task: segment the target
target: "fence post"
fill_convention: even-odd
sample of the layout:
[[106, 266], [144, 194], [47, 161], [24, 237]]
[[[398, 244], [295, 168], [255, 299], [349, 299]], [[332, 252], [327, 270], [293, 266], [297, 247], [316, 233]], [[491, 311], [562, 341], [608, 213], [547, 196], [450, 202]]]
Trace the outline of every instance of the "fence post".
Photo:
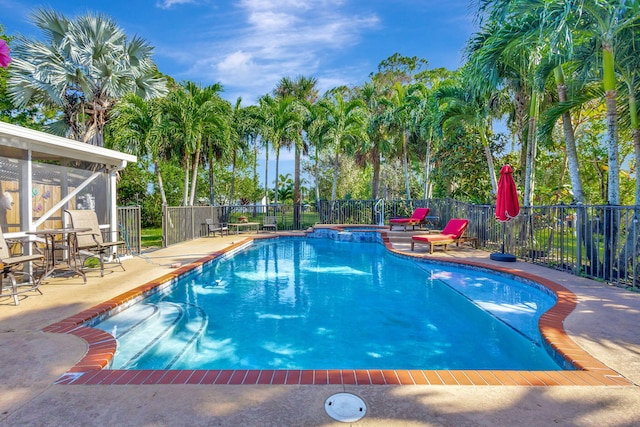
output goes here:
[[632, 257], [632, 262], [631, 285], [635, 288], [637, 288], [636, 277], [638, 265], [638, 231], [637, 226], [639, 218], [638, 217], [638, 213], [634, 212], [632, 221], [633, 227], [633, 234]]
[[195, 210], [193, 205], [191, 206], [190, 207], [190, 225], [191, 225], [190, 229], [191, 239], [195, 239], [196, 238], [195, 231]]
[[168, 233], [167, 220], [167, 205], [163, 204], [162, 207], [162, 246], [163, 248], [167, 247], [167, 241], [166, 237]]
[[578, 203], [576, 209], [577, 214], [575, 219], [576, 241], [576, 262], [579, 273], [582, 268], [582, 259], [583, 227], [586, 227], [586, 224], [583, 224], [586, 218], [585, 207], [582, 203]]

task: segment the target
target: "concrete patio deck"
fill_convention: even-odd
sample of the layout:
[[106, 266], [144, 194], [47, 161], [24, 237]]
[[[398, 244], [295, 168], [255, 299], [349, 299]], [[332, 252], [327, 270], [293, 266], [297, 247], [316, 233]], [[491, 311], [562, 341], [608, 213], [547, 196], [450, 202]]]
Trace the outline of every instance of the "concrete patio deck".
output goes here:
[[[631, 386], [573, 386], [527, 387], [523, 386], [339, 385], [61, 385], [53, 383], [81, 359], [87, 350], [87, 343], [72, 335], [44, 333], [43, 328], [118, 295], [169, 272], [172, 264], [192, 262], [249, 236], [245, 234], [200, 239], [124, 260], [125, 272], [115, 269], [103, 278], [90, 272], [86, 286], [79, 278], [55, 279], [42, 286], [43, 296], [32, 292], [15, 307], [11, 298], [0, 297], [0, 425], [16, 426], [84, 426], [107, 425], [140, 426], [334, 426], [345, 425], [332, 419], [324, 411], [324, 402], [332, 394], [346, 391], [360, 396], [367, 405], [367, 415], [355, 424], [365, 426], [389, 426], [448, 425], [463, 426], [528, 425], [631, 426], [640, 424], [640, 295], [593, 281], [518, 261], [508, 267], [552, 280], [575, 292], [578, 306], [563, 323], [567, 333], [579, 346], [635, 384]], [[494, 264], [488, 253], [466, 248], [433, 253], [438, 258]], [[394, 249], [409, 252], [409, 243], [394, 243]]]

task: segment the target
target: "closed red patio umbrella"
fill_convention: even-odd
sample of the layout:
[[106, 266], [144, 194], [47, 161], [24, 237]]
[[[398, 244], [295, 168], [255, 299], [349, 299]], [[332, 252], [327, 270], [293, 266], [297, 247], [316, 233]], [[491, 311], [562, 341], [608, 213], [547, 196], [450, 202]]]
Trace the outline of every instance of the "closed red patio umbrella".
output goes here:
[[501, 168], [496, 201], [496, 219], [501, 222], [508, 221], [518, 216], [520, 209], [516, 185], [513, 176], [513, 170], [510, 165], [505, 165]]
[[505, 165], [501, 168], [496, 201], [496, 210], [495, 215], [497, 220], [503, 223], [503, 234], [502, 249], [501, 253], [494, 253], [490, 255], [491, 260], [504, 261], [513, 262], [517, 258], [513, 255], [504, 253], [505, 237], [505, 223], [518, 216], [520, 211], [520, 207], [518, 197], [516, 185], [512, 175], [514, 170], [509, 165]]

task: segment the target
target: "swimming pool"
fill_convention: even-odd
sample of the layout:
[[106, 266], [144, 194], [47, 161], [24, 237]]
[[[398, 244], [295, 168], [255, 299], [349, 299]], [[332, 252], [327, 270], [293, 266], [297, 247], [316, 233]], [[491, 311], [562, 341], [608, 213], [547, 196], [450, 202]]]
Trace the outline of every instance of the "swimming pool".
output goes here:
[[327, 239], [283, 238], [262, 241], [214, 261], [200, 274], [189, 274], [174, 285], [160, 291], [146, 300], [94, 326], [109, 332], [118, 338], [118, 349], [110, 367], [121, 369], [498, 369], [555, 370], [562, 369], [543, 348], [536, 319], [554, 303], [552, 295], [530, 284], [478, 271], [413, 261], [390, 254], [381, 244], [348, 242]]

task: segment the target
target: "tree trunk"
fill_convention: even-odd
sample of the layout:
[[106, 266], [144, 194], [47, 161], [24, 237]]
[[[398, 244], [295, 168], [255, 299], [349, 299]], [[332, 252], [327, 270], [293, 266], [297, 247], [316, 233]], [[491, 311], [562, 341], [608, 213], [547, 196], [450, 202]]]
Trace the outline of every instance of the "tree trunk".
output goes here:
[[407, 132], [403, 132], [403, 142], [402, 147], [403, 163], [403, 167], [407, 200], [411, 201], [411, 197], [409, 181], [408, 160], [407, 148], [408, 140]]
[[235, 150], [232, 157], [232, 168], [231, 179], [229, 195], [228, 199], [230, 205], [233, 204], [234, 196], [236, 171], [237, 157], [237, 153]]
[[276, 150], [276, 157], [275, 174], [274, 195], [274, 204], [277, 205], [278, 203], [279, 178], [279, 163], [280, 145], [279, 145]]
[[373, 170], [372, 183], [372, 199], [377, 200], [379, 197], [380, 175], [381, 164], [380, 155], [377, 149], [373, 149], [372, 152], [372, 166]]
[[265, 199], [265, 203], [268, 207], [269, 203], [268, 188], [268, 175], [269, 153], [269, 149], [268, 142], [266, 142], [265, 145], [265, 181], [264, 185], [265, 185], [264, 189], [265, 191], [264, 195]]
[[[527, 92], [523, 89], [520, 90], [515, 93], [515, 104], [516, 126], [517, 126], [516, 133], [519, 142], [522, 148], [520, 159], [520, 171], [526, 171], [526, 158], [527, 142], [524, 137], [524, 132], [527, 125], [526, 113], [526, 109], [529, 99]], [[520, 173], [520, 185], [524, 188], [525, 175], [524, 173]]]
[[[253, 170], [253, 180], [254, 184], [258, 189], [258, 175], [257, 171], [258, 157], [258, 149], [257, 138], [255, 134], [252, 134], [252, 144], [254, 149]], [[258, 205], [258, 200], [254, 200], [254, 205]], [[255, 192], [257, 198], [257, 191], [256, 193]]]
[[[621, 250], [620, 257], [625, 260], [622, 266], [623, 270], [621, 273], [622, 277], [626, 278], [630, 275], [634, 280], [634, 286], [637, 285], [638, 278], [640, 274], [640, 263], [636, 263], [636, 272], [633, 265], [640, 251], [640, 235], [638, 227], [639, 214], [637, 210], [634, 215], [628, 223], [626, 228], [627, 232], [627, 236], [624, 247]], [[640, 127], [638, 121], [636, 99], [633, 84], [628, 83], [629, 89], [628, 101], [631, 120], [631, 126], [634, 145], [635, 165], [636, 171], [635, 200], [635, 205], [640, 207], [640, 179], [637, 178], [640, 171]]]
[[430, 197], [429, 185], [430, 173], [430, 169], [431, 141], [431, 137], [432, 131], [430, 131], [430, 136], [427, 141], [426, 145], [425, 154], [424, 179], [424, 188], [423, 199], [427, 201]]
[[158, 186], [161, 196], [162, 205], [165, 206], [167, 205], [167, 200], [162, 178], [157, 160], [155, 161], [154, 162], [154, 167], [158, 184]]
[[183, 160], [184, 174], [184, 178], [183, 201], [183, 206], [187, 206], [188, 201], [189, 177], [190, 168], [189, 166], [190, 164], [188, 155], [185, 155], [185, 157]]
[[334, 205], [336, 198], [337, 186], [337, 182], [339, 170], [339, 154], [337, 150], [335, 155], [333, 175], [332, 186], [331, 197], [330, 210], [331, 220], [335, 219], [334, 212]]
[[483, 128], [480, 132], [480, 135], [484, 149], [487, 162], [488, 170], [489, 175], [492, 188], [492, 193], [494, 196], [497, 195], [497, 181], [494, 163], [490, 145], [486, 136], [486, 132]]
[[295, 156], [294, 179], [293, 209], [293, 226], [295, 230], [301, 229], [301, 214], [300, 210], [301, 204], [301, 180], [300, 176], [301, 172], [300, 168], [301, 158], [301, 154], [299, 145], [295, 143]]
[[614, 205], [619, 205], [620, 201], [618, 140], [616, 95], [617, 97], [615, 65], [613, 49], [613, 43], [610, 41], [604, 41], [602, 47], [603, 73], [603, 87], [605, 92], [606, 102], [606, 123], [607, 127], [606, 140], [606, 144], [608, 148], [608, 184], [607, 199], [609, 204]]
[[[581, 179], [577, 149], [575, 141], [575, 134], [571, 118], [571, 113], [568, 111], [562, 114], [563, 133], [565, 140], [565, 149], [574, 202], [584, 206], [586, 199]], [[584, 246], [589, 265], [594, 266], [599, 266], [598, 252], [594, 250], [593, 233], [589, 232], [580, 233], [581, 239], [579, 243]], [[568, 99], [566, 86], [563, 72], [561, 67], [555, 67], [554, 74], [557, 86], [558, 97], [560, 102], [566, 102]], [[580, 223], [584, 224], [588, 224], [590, 220], [586, 211], [584, 214], [580, 213], [583, 216]]]
[[[574, 201], [578, 203], [585, 203], [585, 197], [584, 190], [582, 185], [574, 131], [571, 118], [571, 113], [568, 111], [562, 114], [563, 131], [565, 140], [566, 152], [570, 178], [572, 187]], [[559, 66], [555, 68], [554, 73], [557, 85], [557, 90], [560, 102], [567, 102], [567, 90], [562, 70]]]
[[608, 182], [607, 197], [609, 206], [605, 208], [605, 215], [604, 222], [605, 226], [604, 241], [604, 279], [609, 278], [615, 261], [614, 256], [617, 244], [618, 221], [617, 214], [613, 207], [619, 205], [620, 202], [619, 179], [618, 144], [617, 121], [616, 90], [607, 90], [606, 95], [607, 117], [607, 131], [608, 161]]
[[215, 177], [213, 167], [213, 159], [210, 159], [209, 165], [209, 197], [210, 205], [213, 206], [215, 205]]
[[320, 202], [319, 181], [319, 149], [317, 145], [316, 144], [315, 155], [314, 173], [315, 177], [315, 187], [316, 203], [319, 210], [320, 205], [319, 202]]
[[617, 109], [616, 100], [617, 92], [614, 90], [606, 93], [607, 116], [606, 120], [607, 124], [607, 129], [606, 144], [608, 148], [608, 182], [607, 199], [609, 204], [614, 205], [620, 205], [619, 164], [617, 122]]
[[192, 170], [192, 174], [191, 191], [189, 201], [189, 206], [193, 206], [195, 202], [195, 198], [197, 186], [197, 179], [199, 163], [200, 153], [200, 148], [197, 148], [193, 156]]
[[534, 91], [532, 91], [529, 120], [526, 157], [525, 180], [523, 203], [526, 206], [531, 206], [533, 202], [534, 196], [535, 172], [535, 159], [537, 152], [536, 129], [536, 125], [538, 110], [538, 94]]

